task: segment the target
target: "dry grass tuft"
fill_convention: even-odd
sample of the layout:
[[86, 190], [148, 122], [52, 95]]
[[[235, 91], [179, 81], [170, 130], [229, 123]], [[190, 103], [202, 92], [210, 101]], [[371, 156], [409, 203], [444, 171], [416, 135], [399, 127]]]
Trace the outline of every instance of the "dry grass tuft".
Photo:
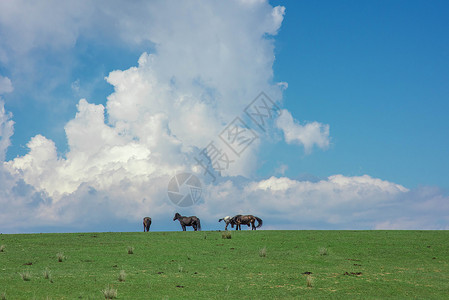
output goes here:
[[47, 268], [43, 271], [43, 275], [45, 279], [51, 280], [51, 273], [49, 269]]
[[324, 247], [320, 247], [322, 248], [319, 248], [319, 253], [321, 256], [325, 256], [328, 255], [328, 249]]
[[265, 246], [264, 248], [260, 249], [259, 254], [260, 257], [266, 257], [267, 253], [267, 250]]
[[119, 275], [118, 279], [120, 282], [124, 282], [126, 278], [126, 274], [124, 270], [121, 270]]
[[314, 281], [312, 277], [313, 276], [307, 275], [306, 279], [307, 287], [312, 288], [313, 286], [313, 281]]
[[102, 290], [103, 296], [104, 294], [105, 299], [113, 299], [117, 298], [117, 290], [112, 287], [109, 286]]
[[31, 273], [28, 271], [24, 271], [18, 274], [21, 276], [22, 280], [26, 281], [30, 281], [31, 279]]
[[222, 239], [231, 239], [232, 237], [232, 235], [230, 231], [226, 231], [222, 233]]
[[60, 252], [56, 254], [56, 256], [58, 260], [58, 262], [63, 262], [66, 258], [62, 252]]

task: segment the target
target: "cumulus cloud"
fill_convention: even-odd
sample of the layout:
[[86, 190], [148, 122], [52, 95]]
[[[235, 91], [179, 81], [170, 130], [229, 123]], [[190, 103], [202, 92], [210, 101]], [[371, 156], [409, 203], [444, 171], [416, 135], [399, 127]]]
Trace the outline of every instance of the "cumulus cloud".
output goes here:
[[316, 146], [322, 149], [327, 149], [330, 143], [329, 132], [329, 125], [320, 123], [315, 121], [306, 123], [302, 125], [297, 121], [293, 117], [289, 111], [283, 109], [281, 114], [276, 121], [276, 126], [283, 131], [284, 137], [286, 142], [290, 144], [299, 144], [304, 146], [305, 152], [306, 154], [310, 154], [314, 146]]
[[[48, 77], [54, 72], [49, 89], [53, 89], [64, 84], [60, 80], [68, 80], [70, 71], [76, 67], [77, 62], [73, 54], [78, 42], [95, 42], [100, 39], [107, 47], [138, 47], [149, 44], [156, 49], [159, 58], [155, 66], [160, 77], [175, 76], [177, 85], [192, 85], [189, 81], [193, 78], [197, 79], [197, 85], [207, 86], [211, 83], [227, 86], [221, 92], [226, 91], [240, 99], [251, 99], [258, 90], [254, 91], [254, 84], [266, 84], [265, 78], [272, 75], [273, 51], [273, 40], [268, 37], [276, 34], [281, 25], [285, 9], [281, 6], [273, 7], [265, 1], [249, 2], [242, 1], [218, 2], [206, 4], [200, 1], [135, 1], [125, 4], [121, 1], [78, 1], [74, 2], [44, 1], [37, 3], [30, 3], [19, 1], [0, 2], [0, 32], [2, 39], [0, 46], [0, 57], [3, 63], [13, 69], [18, 84], [25, 85], [29, 82], [39, 82], [39, 77], [33, 75], [45, 68]], [[64, 69], [56, 67], [56, 63], [50, 68], [32, 57], [41, 57], [46, 53], [60, 65], [64, 65]], [[234, 67], [239, 64], [248, 68], [241, 68], [241, 72], [235, 74]], [[213, 85], [203, 96], [216, 92]], [[248, 91], [234, 87], [245, 85]], [[231, 104], [221, 100], [222, 105]], [[256, 72], [262, 76], [253, 76]], [[27, 81], [21, 80], [25, 76]]]
[[[26, 224], [32, 219], [35, 226], [94, 230], [103, 223], [103, 230], [117, 230], [118, 223], [134, 223], [144, 215], [149, 215], [169, 228], [174, 225], [167, 216], [178, 210], [167, 198], [167, 185], [171, 177], [180, 172], [192, 172], [201, 177], [204, 173], [193, 158], [212, 141], [221, 149], [227, 149], [218, 137], [227, 124], [242, 113], [251, 100], [262, 91], [278, 102], [287, 84], [273, 82], [274, 45], [273, 37], [280, 29], [286, 9], [280, 6], [274, 8], [265, 1], [198, 2], [194, 1], [108, 2], [40, 2], [20, 8], [19, 2], [2, 2], [0, 12], [1, 29], [5, 39], [0, 47], [1, 60], [10, 62], [38, 47], [61, 52], [73, 46], [79, 38], [112, 37], [131, 46], [147, 41], [152, 43], [155, 51], [142, 53], [135, 66], [109, 73], [105, 80], [115, 88], [102, 106], [84, 98], [78, 101], [76, 115], [64, 127], [68, 145], [68, 152], [60, 153], [52, 140], [39, 133], [27, 142], [28, 154], [3, 162], [13, 131], [12, 117], [0, 102], [0, 205], [4, 208], [0, 213], [0, 227], [12, 231], [28, 231]], [[261, 144], [259, 138], [241, 155], [232, 157], [234, 162], [220, 179], [203, 187], [204, 201], [183, 211], [201, 216], [205, 223], [217, 225], [217, 218], [235, 213], [253, 213], [262, 217], [271, 216], [265, 228], [275, 228], [271, 224], [278, 224], [276, 228], [368, 228], [393, 226], [401, 222], [393, 212], [383, 215], [383, 211], [394, 211], [397, 203], [412, 192], [397, 184], [367, 176], [349, 177], [338, 175], [314, 182], [294, 180], [281, 176], [258, 181], [249, 179], [257, 168], [257, 155]], [[329, 125], [313, 122], [301, 125], [287, 110], [283, 110], [275, 125], [283, 131], [286, 142], [302, 144], [308, 154], [315, 146], [325, 150], [329, 145]], [[448, 200], [440, 192], [416, 194], [417, 199], [427, 199], [430, 213], [434, 206]], [[29, 19], [13, 28], [13, 23], [28, 15]], [[77, 92], [79, 81], [71, 82], [73, 91]], [[45, 18], [50, 10], [58, 17]], [[424, 223], [408, 223], [408, 226], [419, 226]], [[285, 172], [287, 166], [281, 166], [279, 173]], [[413, 218], [411, 210], [406, 220]], [[437, 226], [430, 221], [427, 226]]]
[[[187, 1], [174, 9], [163, 2], [156, 2], [149, 10], [152, 26], [139, 30], [141, 37], [151, 39], [156, 45], [156, 54], [143, 53], [139, 59], [138, 66], [111, 72], [106, 79], [114, 88], [114, 93], [109, 96], [106, 106], [91, 104], [83, 99], [79, 102], [77, 116], [65, 126], [69, 149], [64, 158], [58, 157], [54, 143], [42, 136], [36, 136], [28, 143], [29, 153], [8, 163], [9, 168], [14, 172], [23, 174], [25, 181], [42, 190], [56, 199], [67, 193], [71, 193], [84, 183], [89, 183], [101, 189], [120, 180], [145, 176], [149, 178], [172, 175], [178, 170], [191, 169], [191, 156], [217, 136], [227, 122], [240, 113], [252, 98], [262, 89], [280, 98], [280, 88], [272, 82], [273, 42], [266, 34], [275, 34], [281, 25], [283, 10], [261, 2], [249, 6], [236, 2], [226, 5], [219, 3], [197, 6]], [[243, 156], [237, 167], [229, 171], [236, 175], [243, 175], [254, 164], [249, 149], [246, 160]], [[122, 30], [128, 37], [135, 35], [135, 20]]]
[[[281, 7], [272, 7], [266, 2], [245, 3], [238, 1], [227, 3], [215, 2], [199, 5], [195, 2], [177, 2], [175, 7], [162, 0], [149, 5], [140, 2], [140, 9], [112, 9], [102, 6], [93, 9], [101, 12], [101, 18], [118, 20], [121, 25], [117, 31], [121, 39], [136, 43], [146, 39], [155, 44], [155, 53], [142, 53], [135, 67], [111, 72], [105, 79], [115, 88], [105, 105], [89, 103], [86, 98], [78, 102], [76, 116], [66, 124], [65, 129], [68, 145], [67, 153], [58, 153], [54, 142], [42, 135], [36, 135], [27, 143], [28, 153], [5, 163], [4, 168], [11, 176], [10, 186], [27, 186], [30, 194], [40, 194], [43, 200], [33, 208], [36, 216], [42, 216], [41, 223], [54, 222], [74, 222], [80, 214], [95, 215], [98, 209], [86, 209], [100, 206], [118, 218], [134, 218], [151, 208], [152, 213], [173, 209], [167, 199], [166, 190], [170, 177], [181, 171], [202, 172], [192, 157], [216, 137], [227, 123], [240, 114], [246, 106], [260, 91], [264, 91], [279, 101], [282, 89], [272, 81], [272, 65], [274, 61], [273, 42], [270, 36], [276, 34], [282, 22], [284, 11]], [[69, 47], [88, 24], [95, 21], [82, 19], [83, 25], [70, 26], [76, 17], [70, 18], [60, 28], [31, 17], [30, 22], [45, 31], [51, 43], [50, 47], [59, 48]], [[233, 175], [246, 175], [254, 171], [258, 144], [256, 141], [227, 172]], [[7, 47], [21, 45], [23, 53], [40, 46], [39, 42], [28, 44], [24, 36], [36, 33], [34, 29], [27, 30], [28, 23], [14, 29], [18, 35], [8, 37]], [[26, 8], [42, 18], [40, 5]], [[68, 30], [72, 33], [58, 41], [59, 35]], [[14, 14], [21, 14], [12, 4], [8, 9]], [[60, 4], [56, 4], [62, 15], [66, 14]], [[14, 202], [14, 194], [4, 195]], [[76, 14], [85, 9], [81, 8], [69, 13]], [[122, 4], [113, 2], [110, 7], [117, 7]]]

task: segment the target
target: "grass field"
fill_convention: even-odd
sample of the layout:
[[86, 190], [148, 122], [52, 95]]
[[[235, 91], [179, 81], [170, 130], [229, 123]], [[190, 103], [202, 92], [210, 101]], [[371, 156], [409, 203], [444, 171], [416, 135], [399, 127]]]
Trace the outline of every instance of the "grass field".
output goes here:
[[103, 289], [109, 288], [117, 292], [117, 299], [220, 299], [227, 298], [268, 299], [303, 298], [396, 298], [445, 299], [449, 293], [449, 231], [232, 231], [231, 238], [222, 238], [223, 232], [199, 232], [101, 233], [0, 235], [0, 299], [104, 299]]

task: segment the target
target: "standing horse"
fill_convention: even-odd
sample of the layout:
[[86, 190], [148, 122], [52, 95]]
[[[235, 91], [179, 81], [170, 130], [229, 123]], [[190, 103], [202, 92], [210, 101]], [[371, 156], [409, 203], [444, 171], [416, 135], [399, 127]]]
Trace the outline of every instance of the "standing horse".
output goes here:
[[144, 219], [143, 217], [143, 222], [144, 232], [147, 231], [145, 232], [149, 232], [149, 231], [152, 221], [150, 217], [145, 217]]
[[[232, 218], [230, 222], [231, 222], [232, 229], [234, 224], [236, 225], [236, 230], [241, 230], [241, 224], [245, 225], [252, 226], [252, 230], [256, 230], [256, 228], [260, 228], [261, 227], [263, 223], [262, 219], [252, 215], [237, 215]], [[256, 219], [258, 221], [258, 225], [256, 227], [255, 223]]]
[[[237, 215], [233, 217], [229, 220], [230, 225], [231, 223], [231, 228], [234, 228], [235, 225], [237, 225], [236, 220], [241, 217], [243, 216], [241, 215]], [[236, 229], [237, 231], [237, 228]]]
[[185, 217], [187, 216], [182, 216], [178, 213], [176, 213], [172, 221], [179, 220], [180, 223], [182, 227], [183, 231], [186, 231], [186, 226], [192, 226], [194, 230], [194, 231], [201, 230], [201, 228], [200, 219], [195, 216]]
[[219, 222], [224, 221], [226, 225], [225, 228], [226, 231], [228, 226], [230, 223], [233, 229], [233, 224], [231, 222], [232, 218], [230, 216], [226, 216], [226, 217], [219, 219]]

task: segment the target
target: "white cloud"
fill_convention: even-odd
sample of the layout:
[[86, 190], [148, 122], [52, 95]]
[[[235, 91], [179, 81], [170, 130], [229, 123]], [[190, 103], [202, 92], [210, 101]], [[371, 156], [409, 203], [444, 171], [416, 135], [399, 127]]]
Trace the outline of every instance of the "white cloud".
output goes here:
[[0, 75], [0, 94], [9, 93], [13, 91], [13, 86], [10, 79], [8, 77], [4, 77]]
[[313, 122], [306, 123], [303, 125], [299, 124], [299, 122], [293, 119], [291, 113], [284, 109], [283, 109], [281, 114], [276, 121], [276, 126], [283, 131], [285, 140], [287, 143], [291, 144], [295, 143], [303, 145], [306, 153], [307, 154], [311, 153], [314, 146], [316, 146], [322, 149], [327, 149], [330, 143], [329, 134], [329, 125], [320, 123], [315, 121]]
[[385, 213], [385, 220], [379, 220], [373, 228], [377, 229], [428, 229], [449, 230], [449, 199], [447, 193], [436, 187], [422, 186], [405, 193], [390, 205], [390, 210]]
[[[119, 218], [134, 218], [151, 207], [152, 212], [172, 210], [166, 195], [166, 186], [171, 176], [181, 171], [199, 171], [193, 157], [220, 133], [226, 124], [241, 113], [243, 109], [261, 90], [280, 100], [282, 88], [272, 81], [273, 42], [267, 35], [276, 33], [282, 23], [283, 11], [280, 7], [273, 8], [265, 2], [243, 4], [239, 2], [209, 2], [199, 5], [195, 2], [176, 2], [175, 7], [162, 0], [149, 5], [140, 3], [140, 9], [109, 9], [103, 6], [92, 9], [102, 11], [102, 18], [118, 20], [122, 26], [117, 27], [120, 38], [131, 43], [148, 40], [156, 44], [156, 52], [151, 54], [143, 53], [136, 67], [111, 72], [106, 79], [114, 88], [105, 106], [93, 104], [84, 99], [79, 100], [76, 117], [67, 123], [65, 128], [69, 149], [63, 156], [59, 154], [53, 141], [41, 135], [34, 136], [28, 144], [29, 152], [3, 165], [14, 179], [10, 185], [15, 186], [21, 182], [33, 194], [40, 193], [44, 199], [34, 208], [36, 216], [41, 216], [40, 224], [55, 222], [75, 222], [76, 212], [91, 215], [98, 213], [85, 209], [100, 205]], [[85, 15], [76, 26], [69, 26], [75, 18], [71, 18], [58, 29], [35, 16], [45, 16], [40, 5], [27, 8], [33, 12], [28, 24], [22, 24], [14, 30], [18, 37], [11, 36], [7, 43], [11, 49], [20, 45], [24, 54], [34, 47], [41, 47], [40, 41], [32, 44], [37, 31], [28, 28], [34, 21], [37, 29], [45, 31], [44, 40], [49, 37], [50, 48], [66, 48], [72, 45], [78, 34], [83, 34], [83, 27], [93, 22]], [[227, 173], [234, 175], [248, 175], [256, 169], [257, 141], [239, 159]], [[62, 15], [67, 14], [60, 4], [56, 4]], [[21, 14], [11, 4], [10, 11], [14, 14]], [[60, 35], [68, 32], [68, 36], [58, 41]], [[78, 9], [69, 14], [79, 14]], [[126, 201], [126, 209], [120, 208]], [[122, 5], [114, 2], [112, 6]]]
[[282, 23], [285, 13], [285, 7], [281, 6], [276, 6], [272, 11], [272, 16], [275, 24], [274, 29], [272, 32], [268, 32], [271, 34], [277, 34], [278, 31]]
[[29, 3], [26, 1], [19, 0], [17, 1], [2, 1], [0, 4], [0, 22], [3, 40], [1, 46], [8, 54], [8, 58], [6, 60], [10, 61], [16, 54], [23, 55], [34, 49], [42, 47], [47, 47], [47, 49], [64, 48], [70, 47], [74, 45], [80, 32], [87, 29], [95, 20], [92, 16], [96, 9], [96, 5], [92, 4], [87, 1], [63, 2], [51, 0]]
[[[0, 47], [0, 58], [10, 63], [21, 55], [26, 56], [32, 49], [46, 47], [63, 51], [73, 46], [79, 37], [115, 39], [133, 46], [147, 40], [155, 45], [155, 53], [142, 53], [136, 67], [111, 72], [106, 79], [114, 88], [105, 105], [90, 104], [88, 99], [79, 99], [76, 116], [64, 126], [69, 148], [65, 154], [58, 153], [54, 141], [38, 134], [28, 142], [29, 153], [3, 163], [13, 130], [13, 122], [1, 103], [0, 120], [2, 137], [0, 150], [0, 227], [12, 231], [28, 231], [26, 225], [31, 217], [35, 227], [62, 226], [94, 230], [102, 223], [114, 230], [120, 221], [137, 222], [144, 215], [165, 218], [177, 209], [168, 201], [166, 190], [169, 179], [178, 172], [185, 171], [200, 173], [193, 158], [207, 143], [217, 140], [217, 136], [247, 105], [262, 90], [275, 100], [280, 100], [287, 83], [273, 83], [274, 44], [270, 36], [279, 32], [285, 11], [283, 7], [272, 7], [264, 1], [196, 2], [108, 2], [108, 6], [101, 2], [41, 2], [19, 8], [24, 3], [7, 1], [0, 4], [0, 18], [5, 41]], [[222, 177], [216, 183], [204, 186], [204, 203], [184, 210], [199, 215], [206, 224], [217, 224], [218, 217], [235, 213], [252, 213], [268, 219], [267, 226], [310, 228], [325, 226], [344, 228], [372, 228], [400, 222], [395, 212], [384, 216], [383, 212], [392, 207], [396, 210], [397, 202], [411, 192], [399, 185], [367, 176], [351, 177], [336, 175], [317, 182], [300, 181], [282, 177], [256, 181], [239, 176], [250, 176], [257, 168], [257, 156], [260, 144], [257, 140], [236, 162], [226, 174], [237, 177]], [[287, 143], [301, 143], [308, 154], [314, 146], [325, 149], [329, 146], [329, 126], [316, 122], [299, 125], [288, 111], [284, 110], [275, 125], [283, 131]], [[432, 213], [434, 206], [448, 200], [441, 193], [416, 195], [417, 199], [427, 199]], [[419, 211], [410, 211], [408, 218], [412, 218]], [[28, 21], [15, 23], [29, 15]], [[47, 18], [50, 12], [58, 17]], [[429, 227], [438, 225], [428, 222]], [[409, 223], [416, 226], [424, 223]], [[78, 86], [75, 80], [73, 90]]]
[[[30, 3], [26, 1], [19, 0], [17, 1], [0, 1], [0, 33], [1, 37], [0, 48], [0, 61], [4, 67], [10, 70], [10, 78], [14, 83], [15, 88], [21, 92], [26, 92], [32, 94], [31, 99], [35, 100], [48, 101], [53, 90], [64, 85], [72, 70], [77, 63], [71, 55], [71, 50], [75, 45], [80, 35], [88, 36], [88, 31], [97, 32], [102, 30], [90, 30], [96, 26], [101, 29], [98, 22], [104, 19], [96, 7], [101, 3], [91, 4], [87, 1], [73, 1], [65, 2], [49, 0]], [[101, 34], [106, 37], [104, 30]], [[57, 105], [60, 100], [53, 103]], [[39, 88], [39, 93], [34, 92]]]
[[7, 149], [10, 145], [11, 144], [10, 139], [14, 132], [14, 123], [12, 120], [12, 114], [7, 112], [6, 111], [4, 107], [4, 103], [0, 98], [0, 164], [1, 162], [2, 164], [5, 159]]
[[265, 220], [267, 225], [272, 224], [269, 228], [274, 229], [393, 229], [447, 229], [449, 210], [449, 197], [439, 190], [424, 188], [410, 190], [400, 185], [371, 177], [367, 175], [352, 177], [340, 175], [335, 175], [317, 182], [295, 180], [284, 177], [272, 177], [266, 180], [247, 182], [242, 186], [231, 180], [209, 188], [207, 201], [202, 207], [201, 214], [206, 215], [211, 215], [216, 218], [225, 215], [251, 212]]

